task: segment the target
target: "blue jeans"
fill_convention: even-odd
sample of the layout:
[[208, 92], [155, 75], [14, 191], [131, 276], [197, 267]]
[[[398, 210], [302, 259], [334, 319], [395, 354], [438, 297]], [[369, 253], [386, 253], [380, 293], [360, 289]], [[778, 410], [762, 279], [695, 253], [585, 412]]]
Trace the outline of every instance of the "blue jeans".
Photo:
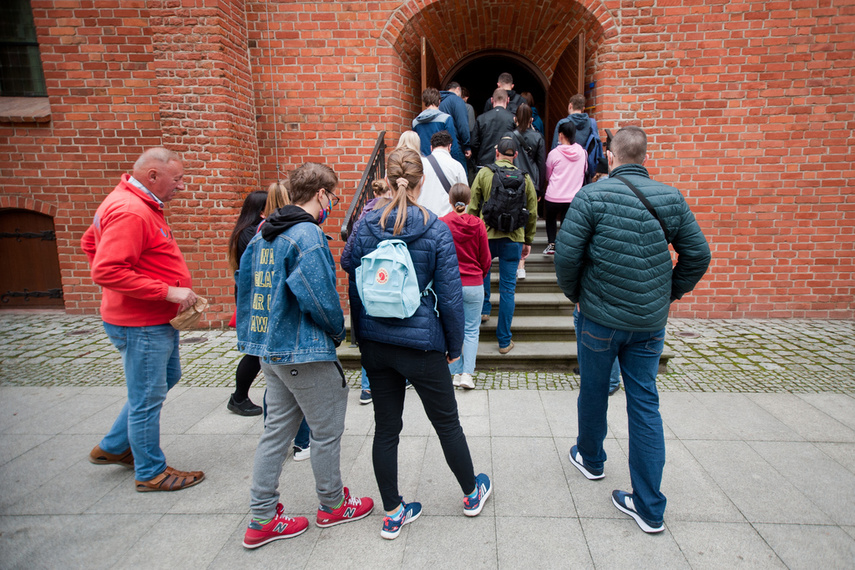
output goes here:
[[665, 446], [656, 381], [660, 357], [664, 347], [665, 329], [653, 332], [637, 332], [617, 330], [600, 325], [579, 314], [577, 333], [577, 347], [581, 373], [579, 397], [577, 401], [578, 427], [577, 447], [585, 463], [595, 470], [602, 469], [606, 459], [603, 444], [607, 431], [608, 385], [610, 369], [616, 356], [620, 360], [626, 394], [629, 441], [629, 467], [635, 508], [642, 517], [654, 523], [662, 521], [667, 500], [660, 490], [665, 460]]
[[370, 385], [367, 373], [364, 367], [362, 367], [361, 370], [361, 390], [369, 390], [370, 392]]
[[[516, 271], [522, 255], [523, 244], [511, 241], [510, 238], [489, 239], [490, 254], [492, 258], [498, 257], [500, 270], [499, 289], [500, 297], [498, 321], [496, 334], [500, 348], [507, 347], [511, 341], [511, 334], [510, 330], [514, 312], [515, 302]], [[484, 279], [484, 300], [481, 314], [489, 315], [492, 308], [490, 301], [491, 290], [490, 285], [490, 273]]]
[[298, 429], [298, 431], [294, 439], [294, 445], [303, 449], [309, 447], [310, 443], [310, 430], [305, 418], [304, 417]]
[[461, 358], [449, 365], [450, 374], [474, 373], [480, 334], [480, 317], [483, 301], [483, 290], [481, 286], [463, 286], [463, 304], [465, 325], [464, 336]]
[[181, 376], [179, 352], [179, 332], [169, 324], [143, 327], [118, 326], [103, 322], [108, 337], [121, 354], [126, 381], [128, 398], [112, 427], [99, 445], [105, 452], [119, 454], [130, 447], [133, 453], [136, 480], [149, 481], [164, 471], [167, 466], [164, 454], [160, 447], [160, 412], [168, 391], [177, 384]]
[[[621, 373], [618, 358], [616, 357], [611, 367], [609, 383], [609, 393], [616, 391], [620, 385], [620, 375]], [[579, 326], [579, 312], [578, 307], [574, 309], [574, 327], [578, 334]]]

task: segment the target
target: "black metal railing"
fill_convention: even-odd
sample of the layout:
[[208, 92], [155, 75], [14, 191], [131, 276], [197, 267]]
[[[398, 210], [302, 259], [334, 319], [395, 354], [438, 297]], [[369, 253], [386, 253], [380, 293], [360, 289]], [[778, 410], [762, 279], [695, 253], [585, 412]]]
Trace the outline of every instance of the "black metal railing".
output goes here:
[[373, 181], [385, 177], [385, 131], [381, 131], [355, 193], [352, 199], [341, 228], [342, 241], [346, 241], [354, 223], [358, 218], [365, 204], [374, 196], [371, 187]]

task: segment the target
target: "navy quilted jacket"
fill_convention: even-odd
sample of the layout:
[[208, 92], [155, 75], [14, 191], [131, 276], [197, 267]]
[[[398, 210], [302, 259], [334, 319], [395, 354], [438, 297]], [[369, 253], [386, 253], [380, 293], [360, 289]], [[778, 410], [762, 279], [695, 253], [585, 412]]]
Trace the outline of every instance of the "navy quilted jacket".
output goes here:
[[[711, 257], [709, 245], [682, 195], [677, 189], [652, 180], [644, 167], [635, 163], [617, 167], [607, 179], [583, 187], [574, 198], [556, 239], [555, 267], [559, 285], [569, 300], [579, 303], [583, 314], [596, 323], [619, 330], [651, 332], [662, 329], [666, 324], [670, 303], [692, 290], [707, 270]], [[614, 175], [627, 177], [650, 202], [666, 225], [673, 249], [678, 255], [677, 264], [672, 267], [671, 255], [661, 226], [632, 191]]]
[[[446, 352], [451, 359], [460, 356], [463, 341], [464, 319], [461, 281], [453, 238], [449, 228], [431, 212], [426, 226], [421, 209], [410, 205], [407, 210], [407, 221], [401, 234], [393, 236], [392, 231], [397, 210], [393, 210], [388, 217], [385, 231], [380, 228], [381, 209], [368, 214], [361, 220], [353, 242], [349, 260], [342, 259], [342, 266], [353, 279], [363, 256], [374, 250], [379, 242], [386, 239], [401, 239], [407, 244], [418, 278], [420, 290], [424, 290], [432, 279], [435, 294], [422, 297], [421, 304], [414, 315], [408, 319], [377, 318], [367, 315], [357, 294], [351, 298], [351, 310], [358, 312], [357, 329], [359, 340], [368, 340], [423, 350]], [[435, 300], [439, 316], [434, 311]]]

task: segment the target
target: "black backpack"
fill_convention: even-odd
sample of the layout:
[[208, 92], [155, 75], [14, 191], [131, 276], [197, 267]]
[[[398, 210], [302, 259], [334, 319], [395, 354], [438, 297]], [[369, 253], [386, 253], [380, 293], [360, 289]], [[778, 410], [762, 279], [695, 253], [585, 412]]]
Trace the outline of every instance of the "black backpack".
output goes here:
[[487, 166], [493, 173], [490, 196], [482, 208], [482, 217], [487, 226], [504, 233], [510, 233], [527, 224], [529, 217], [529, 212], [526, 208], [527, 201], [526, 192], [525, 173], [519, 169], [502, 167], [495, 164]]

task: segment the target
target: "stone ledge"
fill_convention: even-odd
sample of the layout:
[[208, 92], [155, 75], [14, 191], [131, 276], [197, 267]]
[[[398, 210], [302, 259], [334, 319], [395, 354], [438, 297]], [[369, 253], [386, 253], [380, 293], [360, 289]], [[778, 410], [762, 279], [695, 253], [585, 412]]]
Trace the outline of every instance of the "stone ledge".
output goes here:
[[0, 97], [0, 123], [49, 123], [51, 119], [51, 113], [49, 101], [48, 97]]

